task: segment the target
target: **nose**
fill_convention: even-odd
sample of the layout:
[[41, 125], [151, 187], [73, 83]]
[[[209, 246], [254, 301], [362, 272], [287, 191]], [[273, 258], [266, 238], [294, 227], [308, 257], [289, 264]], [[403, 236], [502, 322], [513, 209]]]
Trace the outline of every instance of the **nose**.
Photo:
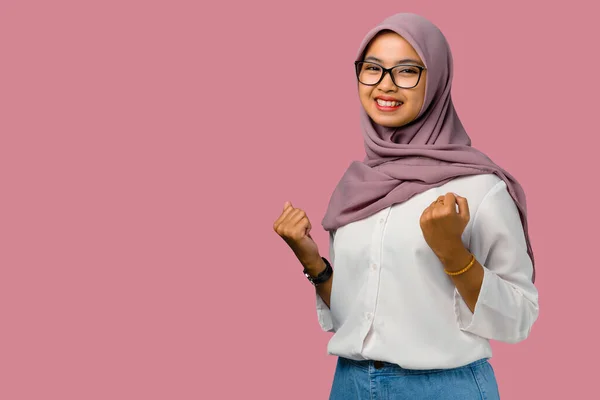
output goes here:
[[393, 82], [390, 74], [389, 71], [384, 71], [384, 75], [381, 81], [378, 86], [379, 89], [386, 92], [394, 91], [398, 88], [397, 87]]

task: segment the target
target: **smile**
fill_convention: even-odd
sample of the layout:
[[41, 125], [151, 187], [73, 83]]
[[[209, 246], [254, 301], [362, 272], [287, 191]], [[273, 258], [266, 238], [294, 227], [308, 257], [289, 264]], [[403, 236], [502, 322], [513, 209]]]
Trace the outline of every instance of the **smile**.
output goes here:
[[378, 99], [376, 99], [375, 102], [377, 106], [377, 108], [383, 111], [394, 111], [398, 109], [403, 103], [399, 101], [390, 101]]

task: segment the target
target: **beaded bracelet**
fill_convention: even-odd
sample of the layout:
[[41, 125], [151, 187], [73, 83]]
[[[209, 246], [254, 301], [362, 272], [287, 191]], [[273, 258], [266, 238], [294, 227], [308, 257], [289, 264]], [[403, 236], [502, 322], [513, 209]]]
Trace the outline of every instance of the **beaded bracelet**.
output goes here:
[[456, 276], [462, 274], [466, 272], [474, 265], [475, 261], [475, 257], [476, 256], [472, 255], [471, 260], [467, 266], [466, 267], [459, 271], [453, 272], [447, 271], [445, 268], [444, 271], [445, 273], [450, 276]]

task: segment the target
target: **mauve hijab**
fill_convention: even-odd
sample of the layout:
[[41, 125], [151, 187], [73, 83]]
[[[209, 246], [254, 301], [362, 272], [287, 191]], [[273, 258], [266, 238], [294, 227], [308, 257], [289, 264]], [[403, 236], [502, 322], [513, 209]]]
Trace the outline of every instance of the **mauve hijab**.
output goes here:
[[[533, 254], [528, 233], [525, 193], [517, 180], [481, 152], [471, 146], [471, 141], [456, 112], [451, 99], [451, 86], [453, 74], [453, 65], [451, 51], [444, 35], [434, 24], [419, 15], [404, 13], [388, 17], [367, 34], [359, 48], [357, 60], [361, 60], [370, 41], [381, 31], [389, 30], [397, 33], [410, 43], [422, 59], [427, 69], [426, 92], [423, 106], [418, 116], [413, 122], [399, 128], [389, 128], [376, 124], [361, 106], [361, 123], [366, 154], [363, 162], [355, 161], [348, 168], [332, 194], [327, 211], [322, 222], [325, 230], [332, 231], [347, 224], [367, 217], [396, 203], [402, 203], [415, 195], [459, 177], [480, 174], [494, 174], [506, 182], [508, 189], [519, 211], [527, 244], [528, 253], [533, 263]], [[532, 277], [535, 282], [535, 269]]]

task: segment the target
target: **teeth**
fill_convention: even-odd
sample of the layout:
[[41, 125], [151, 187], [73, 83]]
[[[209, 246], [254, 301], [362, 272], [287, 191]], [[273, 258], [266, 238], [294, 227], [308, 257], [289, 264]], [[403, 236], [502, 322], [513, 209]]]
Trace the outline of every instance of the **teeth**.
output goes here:
[[388, 107], [395, 107], [403, 103], [400, 102], [392, 101], [385, 101], [380, 99], [376, 99], [377, 103], [381, 106]]

